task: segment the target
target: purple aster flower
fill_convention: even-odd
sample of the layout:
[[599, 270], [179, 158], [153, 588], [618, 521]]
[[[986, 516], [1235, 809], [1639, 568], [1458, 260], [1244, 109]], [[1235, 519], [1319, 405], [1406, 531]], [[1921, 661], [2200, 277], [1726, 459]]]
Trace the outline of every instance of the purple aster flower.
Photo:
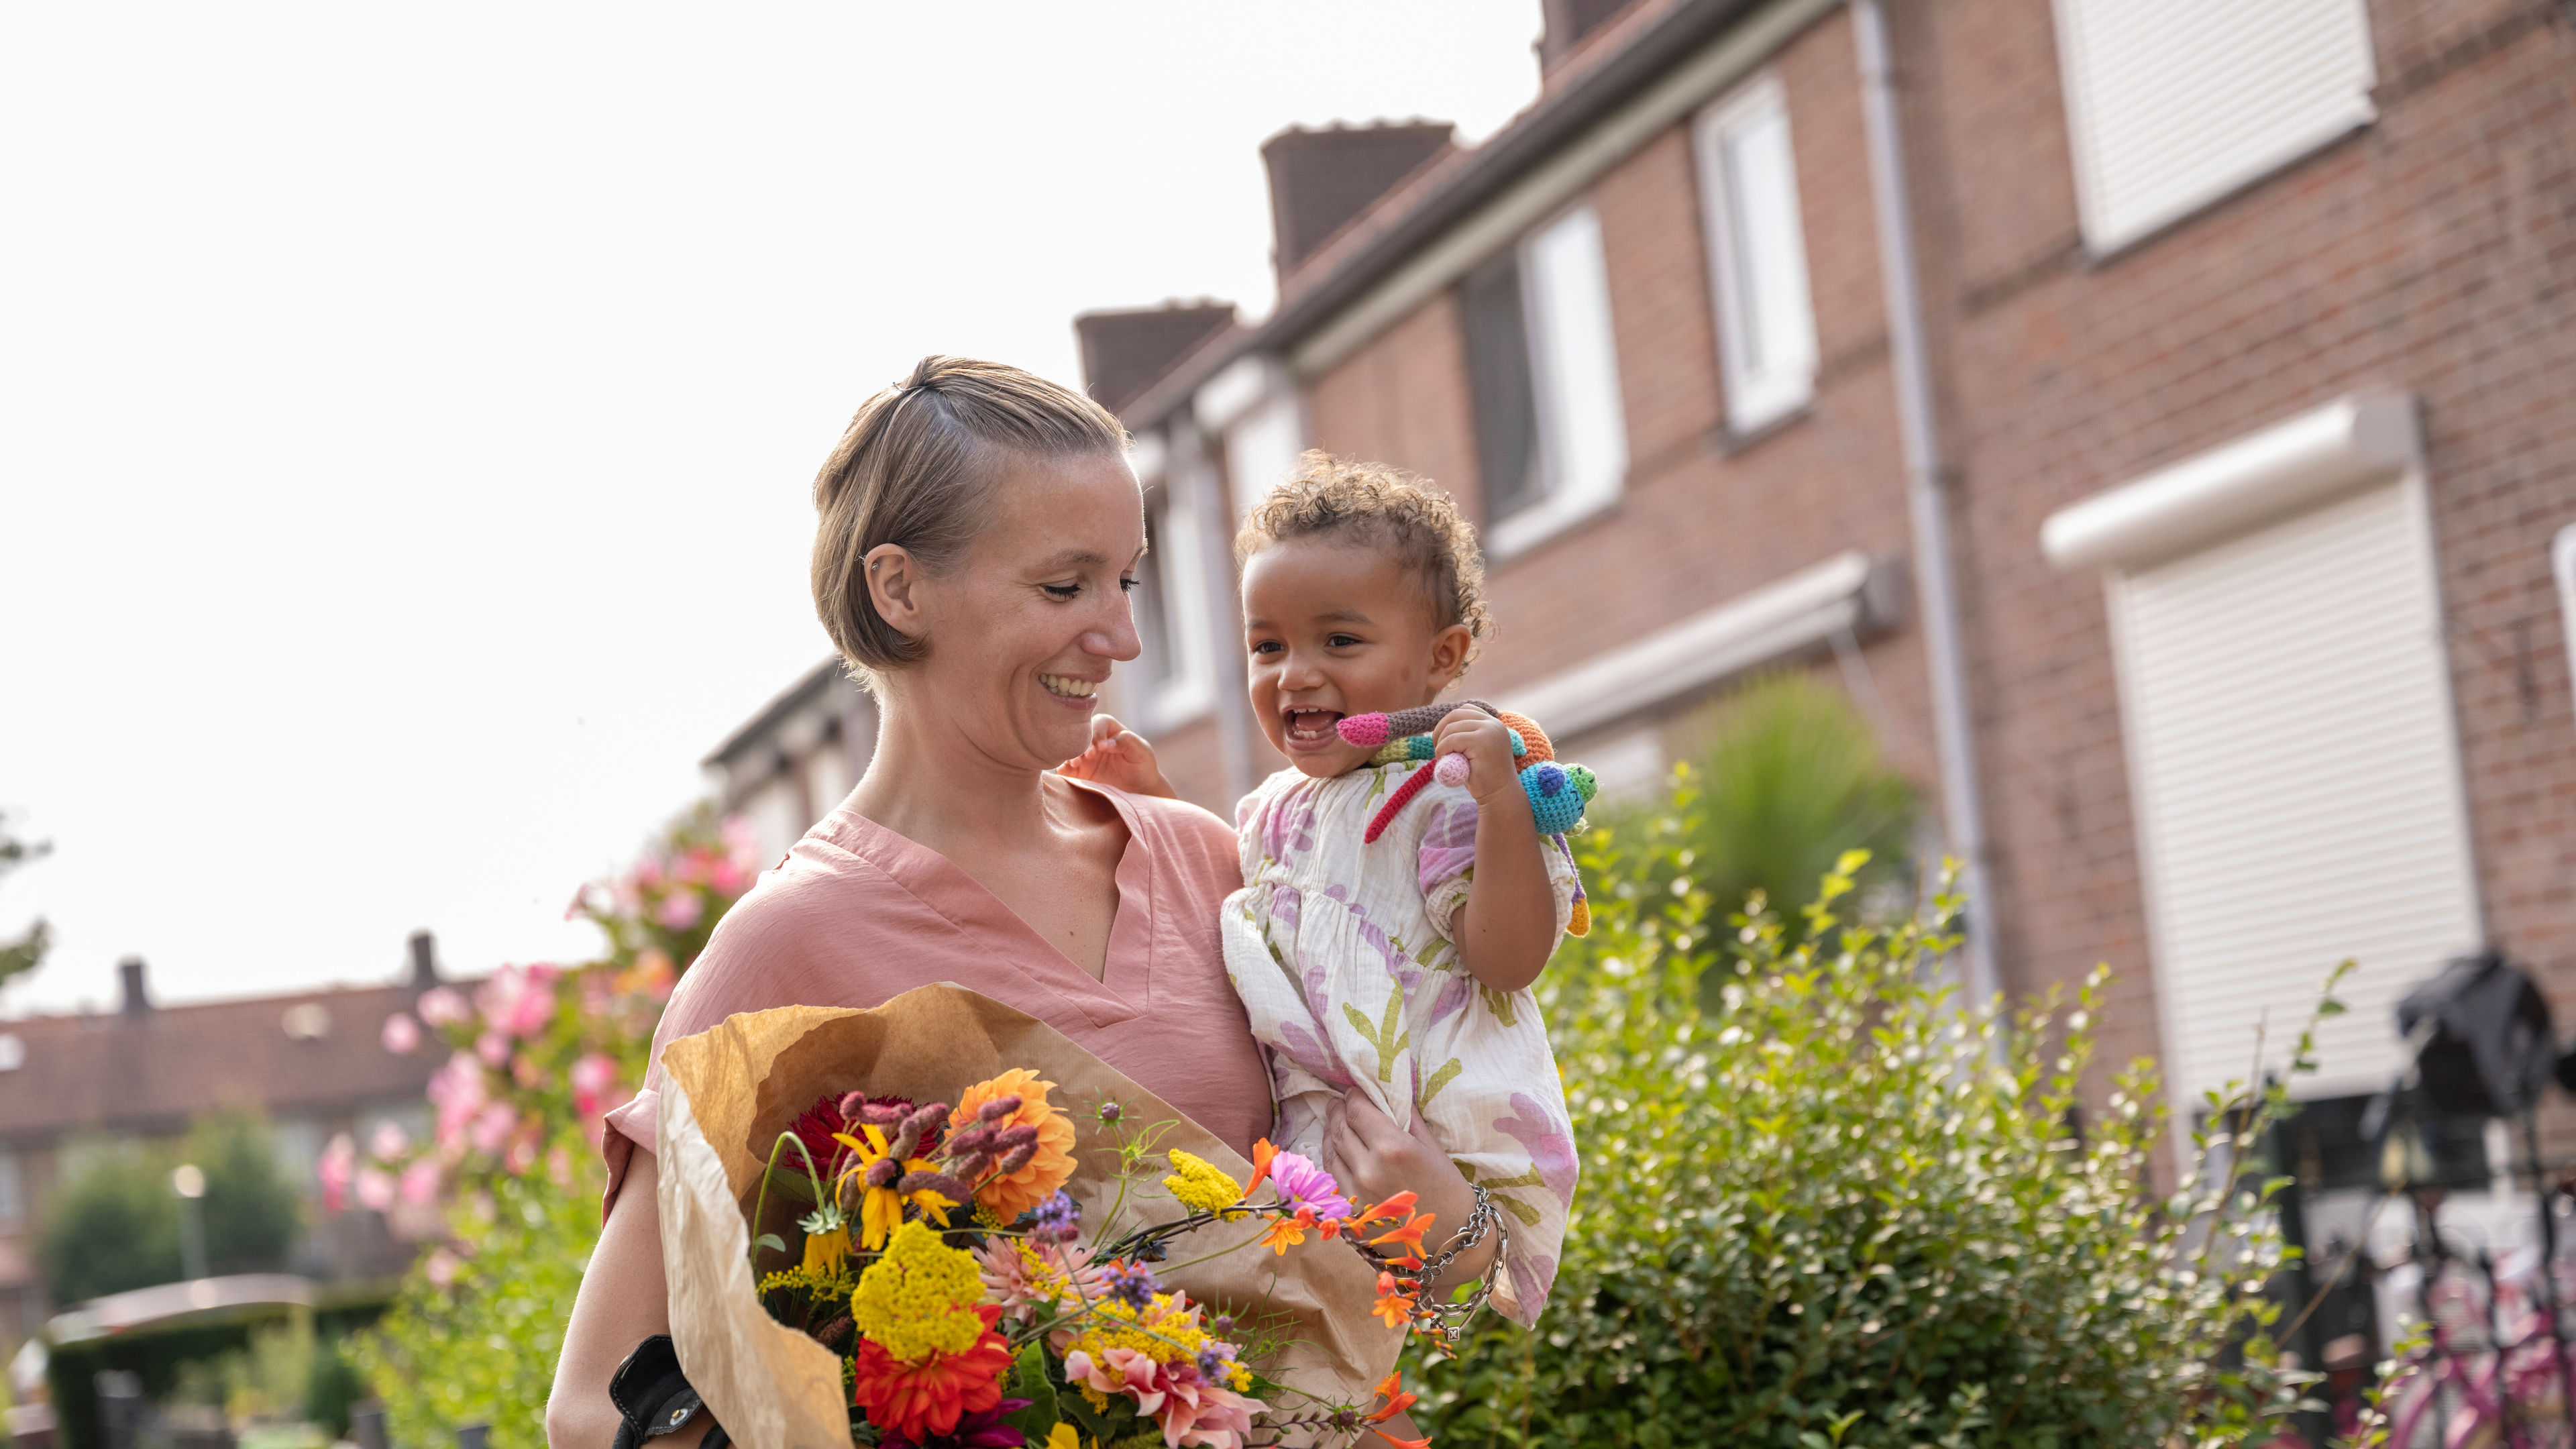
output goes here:
[[1060, 1190], [1040, 1203], [1033, 1211], [1033, 1234], [1044, 1237], [1052, 1237], [1060, 1241], [1070, 1241], [1079, 1234], [1080, 1208], [1068, 1194]]
[[1008, 1416], [1031, 1403], [1026, 1399], [1004, 1398], [991, 1409], [962, 1414], [952, 1432], [915, 1440], [896, 1429], [887, 1429], [880, 1441], [880, 1449], [1022, 1449], [1026, 1442], [1023, 1432], [1004, 1421]]
[[1109, 1296], [1127, 1303], [1140, 1311], [1149, 1306], [1153, 1296], [1160, 1288], [1151, 1269], [1141, 1262], [1120, 1261], [1109, 1264], [1104, 1273], [1104, 1280]]
[[1210, 1342], [1199, 1351], [1195, 1359], [1201, 1378], [1211, 1383], [1224, 1384], [1235, 1358], [1235, 1346], [1222, 1342]]
[[1350, 1201], [1339, 1193], [1337, 1184], [1330, 1174], [1301, 1154], [1283, 1151], [1272, 1156], [1269, 1177], [1278, 1192], [1280, 1201], [1291, 1206], [1311, 1206], [1320, 1218], [1348, 1218], [1354, 1209]]

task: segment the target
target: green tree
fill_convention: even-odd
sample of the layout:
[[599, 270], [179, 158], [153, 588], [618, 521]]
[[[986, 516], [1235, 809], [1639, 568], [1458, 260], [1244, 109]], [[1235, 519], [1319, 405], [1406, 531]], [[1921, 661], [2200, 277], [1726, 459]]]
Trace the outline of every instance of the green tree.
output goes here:
[[[40, 965], [51, 945], [51, 932], [47, 922], [39, 918], [17, 937], [0, 939], [0, 986]], [[51, 848], [49, 843], [22, 841], [9, 832], [5, 812], [0, 812], [0, 878], [48, 854]]]
[[58, 1194], [40, 1235], [39, 1254], [57, 1301], [66, 1302], [177, 1280], [183, 1275], [178, 1202], [171, 1174], [181, 1162], [192, 1162], [204, 1172], [207, 1186], [201, 1204], [210, 1272], [218, 1274], [282, 1270], [300, 1229], [301, 1202], [295, 1185], [279, 1166], [267, 1122], [253, 1111], [232, 1111], [201, 1118], [182, 1142], [151, 1144], [130, 1141], [88, 1144], [71, 1154], [84, 1164]]

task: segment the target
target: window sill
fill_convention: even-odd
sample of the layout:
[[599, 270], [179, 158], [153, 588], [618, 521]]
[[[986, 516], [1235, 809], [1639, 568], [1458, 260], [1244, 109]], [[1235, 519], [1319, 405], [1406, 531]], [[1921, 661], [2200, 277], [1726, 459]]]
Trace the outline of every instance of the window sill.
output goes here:
[[1499, 563], [1523, 556], [1560, 536], [1617, 508], [1625, 489], [1614, 489], [1586, 498], [1558, 497], [1548, 499], [1496, 522], [1485, 531], [1484, 542], [1489, 560]]
[[1814, 401], [1811, 395], [1748, 428], [1739, 428], [1731, 422], [1720, 424], [1715, 441], [1722, 456], [1733, 457], [1749, 451], [1814, 416]]

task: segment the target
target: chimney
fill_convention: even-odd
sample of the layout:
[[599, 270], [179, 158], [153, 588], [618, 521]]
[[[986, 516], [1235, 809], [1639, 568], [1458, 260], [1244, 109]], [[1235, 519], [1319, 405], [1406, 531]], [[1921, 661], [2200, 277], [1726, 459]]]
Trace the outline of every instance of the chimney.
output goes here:
[[414, 990], [426, 990], [439, 984], [439, 975], [435, 957], [434, 934], [426, 929], [413, 931], [408, 940], [411, 967], [409, 985]]
[[121, 1015], [130, 1020], [139, 1020], [148, 1017], [153, 1009], [147, 995], [145, 978], [146, 966], [141, 957], [127, 957], [120, 963], [121, 991]]
[[1311, 130], [1295, 126], [1270, 138], [1261, 147], [1272, 193], [1276, 271], [1284, 277], [1334, 235], [1422, 167], [1453, 147], [1455, 127], [1445, 122], [1416, 121]]
[[1542, 0], [1543, 30], [1538, 46], [1542, 72], [1550, 71], [1583, 41], [1629, 9], [1634, 0]]
[[1194, 303], [1168, 302], [1157, 308], [1085, 313], [1075, 318], [1087, 393], [1112, 413], [1120, 413], [1169, 373], [1172, 367], [1210, 338], [1234, 325], [1235, 305], [1203, 300]]

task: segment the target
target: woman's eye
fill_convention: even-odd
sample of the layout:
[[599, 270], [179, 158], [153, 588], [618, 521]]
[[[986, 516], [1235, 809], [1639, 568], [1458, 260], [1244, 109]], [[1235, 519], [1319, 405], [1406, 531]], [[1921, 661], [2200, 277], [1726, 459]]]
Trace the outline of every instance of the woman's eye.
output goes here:
[[1078, 584], [1049, 584], [1041, 585], [1042, 591], [1052, 598], [1068, 601], [1078, 597], [1082, 587]]
[[1130, 576], [1121, 578], [1120, 585], [1122, 592], [1131, 592], [1140, 586], [1141, 582], [1139, 578]]

